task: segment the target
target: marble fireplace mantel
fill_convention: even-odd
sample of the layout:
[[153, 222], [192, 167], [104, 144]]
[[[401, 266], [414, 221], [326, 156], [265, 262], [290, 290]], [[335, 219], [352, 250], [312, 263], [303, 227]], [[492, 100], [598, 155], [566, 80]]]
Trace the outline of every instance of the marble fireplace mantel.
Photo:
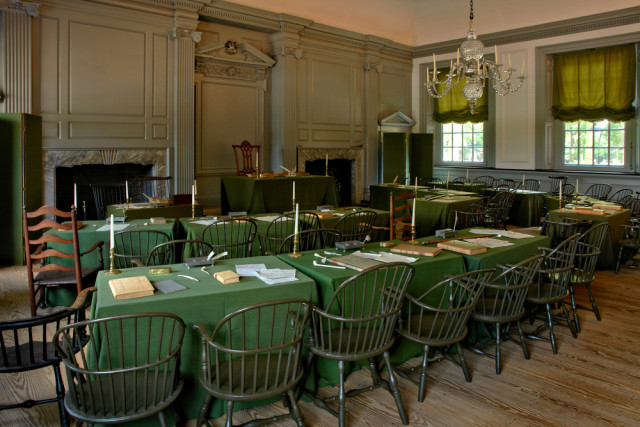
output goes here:
[[338, 147], [311, 147], [297, 146], [297, 165], [298, 171], [305, 171], [305, 162], [322, 159], [338, 159], [342, 159], [351, 160], [352, 169], [351, 173], [352, 181], [351, 190], [352, 196], [351, 198], [353, 202], [359, 202], [363, 196], [363, 184], [364, 156], [363, 157], [364, 146]]
[[153, 165], [153, 175], [158, 176], [168, 176], [168, 154], [166, 149], [118, 149], [116, 150], [43, 150], [43, 157], [44, 203], [48, 205], [55, 206], [55, 171], [56, 167], [70, 167], [80, 165], [99, 164], [108, 165], [126, 163]]

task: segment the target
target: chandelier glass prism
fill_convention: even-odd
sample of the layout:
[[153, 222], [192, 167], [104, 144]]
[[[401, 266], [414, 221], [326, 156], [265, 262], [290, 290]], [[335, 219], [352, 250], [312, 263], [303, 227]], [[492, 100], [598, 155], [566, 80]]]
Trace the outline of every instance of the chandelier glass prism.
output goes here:
[[484, 56], [484, 44], [478, 39], [473, 24], [473, 0], [470, 0], [470, 6], [469, 29], [466, 40], [461, 44], [457, 52], [455, 64], [452, 59], [445, 81], [439, 81], [435, 53], [433, 57], [433, 75], [427, 67], [427, 81], [425, 85], [429, 94], [435, 98], [440, 98], [446, 95], [464, 79], [466, 84], [463, 88], [463, 94], [469, 104], [471, 114], [475, 113], [476, 102], [482, 96], [486, 81], [490, 80], [495, 91], [498, 95], [503, 96], [516, 91], [522, 86], [526, 78], [524, 74], [524, 63], [520, 74], [512, 82], [512, 76], [516, 70], [512, 68], [510, 54], [508, 61], [508, 67], [502, 71], [502, 64], [497, 63], [498, 54], [497, 47], [494, 47], [495, 61], [488, 60]]

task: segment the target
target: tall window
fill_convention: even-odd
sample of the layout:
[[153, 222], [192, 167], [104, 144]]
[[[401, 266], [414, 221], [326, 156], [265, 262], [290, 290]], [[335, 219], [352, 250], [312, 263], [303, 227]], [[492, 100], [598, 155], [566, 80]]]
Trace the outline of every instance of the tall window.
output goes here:
[[564, 166], [588, 166], [623, 167], [625, 163], [625, 124], [605, 120], [594, 123], [592, 122], [580, 121], [564, 124]]
[[442, 125], [442, 162], [470, 163], [480, 163], [484, 162], [484, 123], [473, 123], [469, 122], [461, 124], [452, 122]]

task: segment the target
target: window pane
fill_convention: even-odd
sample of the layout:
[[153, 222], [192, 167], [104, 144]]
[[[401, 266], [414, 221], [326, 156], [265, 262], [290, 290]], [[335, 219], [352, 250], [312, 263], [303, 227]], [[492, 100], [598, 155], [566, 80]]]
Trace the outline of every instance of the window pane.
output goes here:
[[565, 125], [565, 130], [577, 130], [578, 128], [578, 122], [566, 122]]
[[466, 147], [471, 147], [473, 144], [473, 134], [471, 133], [467, 133], [463, 134], [463, 146]]
[[593, 163], [593, 150], [588, 148], [584, 149], [580, 149], [579, 154], [579, 164], [584, 165], [592, 165]]
[[483, 156], [483, 149], [479, 148], [474, 150], [474, 157], [473, 161], [476, 162], [482, 162], [484, 157]]
[[452, 129], [453, 123], [442, 124], [442, 131], [447, 133], [451, 133], [452, 131]]
[[608, 154], [608, 149], [597, 149], [593, 151], [595, 155], [594, 162], [595, 165], [606, 166], [608, 165], [609, 161], [608, 157], [609, 153]]
[[569, 149], [565, 149], [565, 164], [568, 164], [577, 165], [578, 151], [577, 149], [573, 148]]
[[572, 147], [577, 147], [578, 136], [578, 132], [576, 131], [572, 131], [570, 132], [566, 132], [565, 135], [565, 146]]
[[483, 156], [484, 150], [477, 150], [477, 147], [482, 147], [484, 142], [483, 139], [483, 123], [476, 124], [470, 123], [459, 124], [453, 123], [442, 125], [442, 160], [452, 162], [484, 162]]
[[446, 161], [452, 161], [452, 149], [448, 148], [444, 148], [443, 151], [443, 160]]
[[462, 145], [462, 134], [460, 133], [454, 133], [453, 136], [453, 146], [456, 147], [461, 147]]
[[590, 130], [593, 128], [593, 124], [589, 122], [583, 121], [579, 121], [578, 126], [580, 130]]
[[473, 123], [464, 123], [462, 126], [463, 132], [468, 133], [466, 132], [470, 133], [473, 132]]
[[597, 131], [598, 130], [608, 129], [608, 123], [610, 123], [606, 120], [604, 121], [602, 121], [594, 123], [594, 127]]
[[623, 122], [611, 122], [610, 124], [610, 128], [613, 129], [622, 129], [622, 131], [625, 127], [625, 123]]
[[615, 166], [624, 166], [624, 149], [611, 148], [610, 153], [610, 165]]
[[452, 132], [461, 132], [462, 130], [462, 125], [457, 123], [452, 123]]
[[460, 148], [454, 148], [453, 151], [453, 156], [452, 161], [459, 162], [463, 161], [462, 160], [462, 149]]
[[619, 147], [623, 148], [624, 146], [624, 130], [616, 130], [610, 132], [610, 143], [611, 147]]
[[592, 147], [593, 145], [593, 133], [589, 132], [580, 132], [579, 135], [579, 146], [582, 147]]

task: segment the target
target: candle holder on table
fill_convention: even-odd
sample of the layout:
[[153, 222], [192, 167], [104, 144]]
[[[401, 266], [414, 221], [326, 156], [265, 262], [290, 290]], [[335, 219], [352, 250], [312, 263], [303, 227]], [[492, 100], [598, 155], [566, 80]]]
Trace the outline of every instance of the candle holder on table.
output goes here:
[[117, 269], [115, 269], [115, 264], [114, 259], [115, 255], [115, 248], [110, 248], [110, 253], [109, 257], [110, 261], [110, 266], [109, 270], [104, 273], [107, 275], [116, 275], [121, 273], [121, 271]]
[[192, 204], [191, 217], [193, 220], [195, 217], [195, 204], [196, 203]]
[[416, 239], [416, 228], [413, 224], [411, 227], [411, 239], [410, 243], [415, 244], [419, 244], [419, 243]]
[[288, 256], [293, 257], [300, 257], [301, 255], [298, 251], [298, 234], [295, 234], [294, 239], [293, 246], [293, 250], [292, 252], [288, 254]]
[[294, 197], [292, 200], [292, 211], [295, 212], [296, 203], [296, 199]]

